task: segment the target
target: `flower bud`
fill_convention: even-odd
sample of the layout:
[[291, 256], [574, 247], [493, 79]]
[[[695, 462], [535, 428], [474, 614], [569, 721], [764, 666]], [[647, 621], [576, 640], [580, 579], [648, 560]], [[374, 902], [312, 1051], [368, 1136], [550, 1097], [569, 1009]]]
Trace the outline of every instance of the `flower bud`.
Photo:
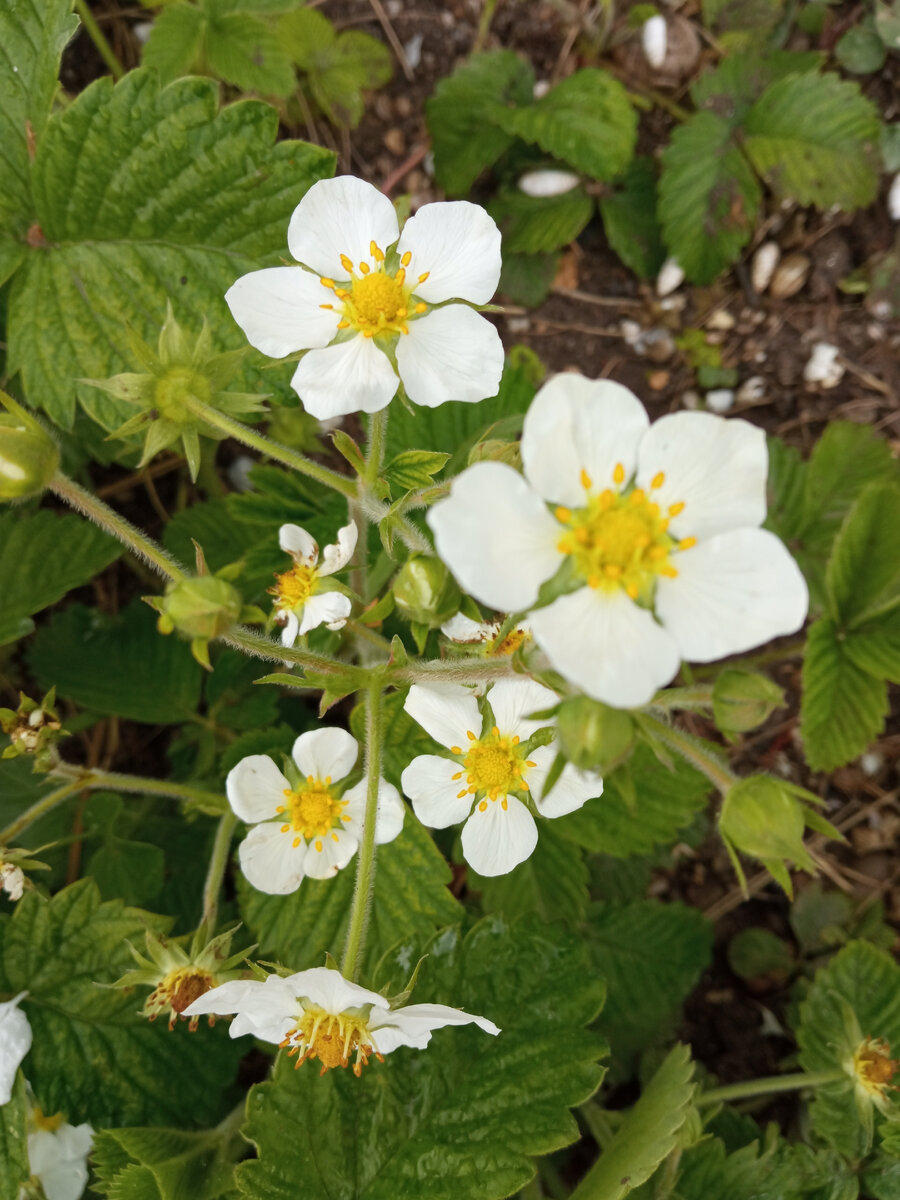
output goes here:
[[229, 583], [213, 575], [201, 575], [176, 582], [170, 586], [164, 598], [155, 605], [160, 613], [159, 626], [161, 632], [167, 633], [175, 629], [192, 638], [210, 639], [221, 635], [238, 621], [242, 608], [242, 599], [238, 591]]
[[0, 501], [20, 500], [40, 494], [53, 478], [59, 466], [60, 456], [58, 447], [42, 426], [14, 402], [0, 392], [0, 401], [8, 401], [9, 412], [0, 412]]
[[487, 439], [476, 444], [472, 449], [468, 457], [468, 465], [484, 461], [495, 461], [504, 463], [518, 470], [520, 469], [522, 464], [520, 443], [516, 441], [511, 442], [500, 439]]
[[596, 770], [606, 775], [629, 755], [635, 740], [634, 721], [628, 712], [613, 708], [585, 696], [564, 699], [556, 718], [560, 748], [571, 764], [582, 770]]
[[726, 734], [742, 733], [756, 728], [766, 720], [774, 710], [784, 704], [784, 694], [781, 688], [764, 675], [739, 669], [730, 668], [720, 672], [713, 689], [713, 714], [717, 727]]
[[458, 611], [461, 600], [461, 592], [449, 570], [438, 558], [422, 555], [418, 555], [409, 559], [398, 572], [393, 589], [395, 601], [400, 613], [410, 621], [434, 628], [449, 620]]
[[724, 799], [719, 819], [719, 831], [743, 882], [743, 876], [736, 857], [737, 851], [761, 860], [786, 891], [790, 892], [790, 877], [785, 866], [788, 860], [799, 868], [814, 873], [815, 866], [803, 844], [804, 831], [807, 824], [826, 830], [833, 830], [830, 825], [801, 802], [797, 795], [809, 795], [801, 789], [770, 776], [758, 775], [738, 781], [728, 792]]

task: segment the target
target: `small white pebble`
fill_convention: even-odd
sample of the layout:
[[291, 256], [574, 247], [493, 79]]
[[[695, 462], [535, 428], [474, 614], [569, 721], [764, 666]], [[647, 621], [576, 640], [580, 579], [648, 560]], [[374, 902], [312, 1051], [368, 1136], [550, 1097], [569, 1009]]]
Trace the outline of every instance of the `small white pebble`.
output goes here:
[[533, 86], [533, 97], [536, 101], [542, 98], [551, 90], [551, 83], [547, 80], [537, 80]]
[[422, 34], [415, 34], [404, 46], [404, 53], [410, 68], [414, 70], [421, 64], [422, 48], [424, 39]]
[[529, 318], [525, 316], [511, 316], [506, 319], [507, 330], [513, 334], [521, 334], [527, 332], [531, 327], [531, 323]]
[[564, 194], [579, 186], [580, 178], [577, 174], [566, 171], [552, 169], [528, 171], [518, 179], [518, 189], [532, 198], [547, 198]]
[[147, 43], [152, 32], [154, 25], [153, 21], [142, 21], [137, 23], [132, 27], [132, 31], [139, 44], [144, 45]]
[[888, 195], [888, 210], [891, 217], [894, 221], [900, 221], [900, 172], [893, 179]]
[[637, 344], [642, 332], [642, 329], [639, 323], [630, 319], [623, 319], [620, 324], [620, 328], [623, 338], [628, 346], [633, 347]]
[[689, 390], [683, 393], [681, 400], [682, 407], [690, 411], [695, 411], [699, 409], [701, 404], [701, 398], [699, 393], [694, 390]]
[[715, 413], [722, 414], [728, 411], [733, 407], [735, 399], [735, 393], [733, 389], [723, 388], [711, 390], [707, 392], [705, 398], [706, 408]]
[[804, 368], [803, 377], [806, 382], [818, 384], [825, 389], [830, 389], [836, 387], [843, 377], [846, 369], [836, 361], [840, 352], [837, 346], [823, 342], [814, 344], [811, 356]]
[[860, 767], [867, 776], [874, 776], [880, 771], [884, 763], [884, 757], [880, 752], [874, 751], [869, 751], [861, 756], [860, 760]]
[[644, 54], [650, 66], [654, 68], [661, 68], [665, 62], [667, 51], [667, 24], [664, 16], [658, 14], [649, 18], [642, 27], [642, 43]]
[[744, 404], [757, 402], [765, 396], [766, 390], [766, 382], [764, 377], [758, 375], [748, 378], [738, 389], [736, 395], [736, 402]]
[[726, 309], [718, 309], [710, 316], [706, 322], [706, 328], [717, 331], [728, 331], [732, 329], [736, 323], [734, 316]]
[[249, 478], [249, 470], [258, 464], [256, 460], [247, 455], [240, 455], [233, 460], [226, 472], [230, 484], [237, 492], [244, 492], [253, 490], [253, 485]]
[[684, 271], [674, 258], [670, 257], [663, 264], [656, 281], [656, 291], [658, 296], [665, 297], [679, 288], [684, 281], [685, 277]]
[[781, 257], [780, 247], [773, 240], [764, 243], [757, 249], [752, 258], [750, 272], [751, 281], [754, 291], [760, 294], [766, 291]]

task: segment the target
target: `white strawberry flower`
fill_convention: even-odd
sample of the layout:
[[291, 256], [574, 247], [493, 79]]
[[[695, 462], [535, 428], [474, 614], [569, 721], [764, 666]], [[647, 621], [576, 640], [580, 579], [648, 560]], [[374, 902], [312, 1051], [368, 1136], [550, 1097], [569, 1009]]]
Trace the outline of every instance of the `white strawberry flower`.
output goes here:
[[10, 1102], [17, 1071], [20, 1064], [30, 1049], [32, 1042], [32, 1031], [26, 1015], [18, 1006], [27, 993], [23, 991], [9, 1001], [0, 1003], [0, 1106]]
[[[663, 417], [651, 426], [643, 406], [629, 390], [615, 383], [562, 373], [541, 388], [525, 418], [521, 445], [524, 477], [502, 462], [476, 463], [454, 480], [449, 497], [432, 507], [428, 517], [439, 554], [464, 588], [483, 603], [503, 611], [526, 612], [536, 642], [560, 674], [598, 700], [623, 708], [645, 705], [675, 674], [681, 660], [708, 662], [739, 653], [800, 628], [808, 611], [808, 591], [801, 572], [779, 538], [760, 528], [766, 514], [767, 450], [763, 431], [738, 418], [726, 419], [702, 412], [683, 412]], [[540, 587], [561, 569], [567, 591], [545, 606], [534, 609]]]
[[48, 1200], [79, 1200], [83, 1193], [89, 1177], [87, 1158], [93, 1146], [93, 1129], [86, 1123], [74, 1126], [66, 1122], [61, 1113], [47, 1118], [38, 1106], [32, 1106], [28, 1114], [27, 1148], [31, 1179], [36, 1180], [42, 1190], [40, 1194]]
[[[440, 627], [445, 637], [458, 644], [488, 646], [496, 641], [501, 631], [503, 622], [499, 620], [484, 622], [474, 621], [460, 611]], [[516, 624], [489, 653], [493, 656], [511, 655], [521, 644], [531, 641], [531, 630], [527, 623], [523, 621]]]
[[462, 849], [467, 862], [482, 876], [504, 875], [530, 856], [537, 842], [537, 825], [524, 798], [529, 796], [539, 816], [552, 819], [573, 812], [590, 799], [602, 795], [602, 777], [567, 765], [546, 798], [543, 789], [557, 752], [550, 744], [527, 749], [528, 741], [536, 731], [553, 723], [549, 720], [533, 720], [527, 715], [557, 704], [555, 693], [531, 680], [514, 679], [497, 681], [486, 693], [494, 720], [486, 721], [472, 692], [461, 685], [412, 685], [403, 707], [434, 739], [449, 750], [451, 757], [430, 754], [416, 757], [402, 773], [401, 785], [421, 823], [437, 829], [463, 822]]
[[345, 979], [338, 971], [318, 966], [283, 978], [272, 974], [264, 981], [229, 982], [204, 994], [185, 1011], [188, 1016], [237, 1014], [229, 1029], [232, 1038], [248, 1034], [288, 1049], [288, 1054], [297, 1058], [296, 1066], [307, 1060], [319, 1060], [322, 1074], [329, 1069], [351, 1066], [357, 1077], [373, 1055], [379, 1060], [402, 1045], [422, 1050], [428, 1045], [433, 1030], [449, 1025], [475, 1024], [485, 1032], [496, 1036], [501, 1030], [488, 1019], [443, 1005], [420, 1004], [391, 1009], [386, 998]]
[[297, 525], [287, 524], [279, 528], [279, 544], [281, 549], [292, 557], [293, 565], [289, 570], [276, 576], [276, 585], [269, 590], [275, 596], [276, 620], [284, 623], [281, 639], [283, 646], [292, 647], [297, 639], [323, 623], [330, 630], [342, 629], [352, 610], [349, 596], [324, 584], [322, 580], [345, 567], [352, 557], [356, 547], [358, 531], [354, 521], [338, 530], [337, 543], [325, 547], [320, 563], [318, 545], [309, 533]]
[[[271, 894], [286, 894], [297, 890], [305, 876], [317, 879], [330, 878], [350, 862], [362, 839], [367, 787], [365, 779], [346, 791], [339, 784], [352, 772], [358, 756], [359, 744], [349, 732], [336, 727], [323, 727], [301, 734], [294, 743], [292, 757], [301, 778], [295, 786], [267, 755], [252, 755], [241, 760], [227, 775], [226, 792], [235, 815], [252, 826], [239, 848], [239, 860], [246, 879], [259, 890]], [[375, 840], [380, 844], [392, 841], [402, 829], [405, 808], [397, 789], [382, 779], [379, 785]]]
[[486, 305], [498, 285], [501, 263], [499, 230], [482, 207], [463, 201], [426, 204], [400, 230], [394, 206], [382, 192], [358, 178], [344, 176], [314, 183], [295, 209], [288, 228], [288, 248], [301, 266], [284, 266], [255, 271], [238, 279], [224, 298], [252, 346], [275, 358], [306, 350], [290, 382], [310, 414], [323, 420], [359, 410], [370, 413], [383, 409], [397, 392], [398, 374], [411, 401], [431, 408], [451, 400], [474, 402], [496, 394], [503, 365], [503, 350], [496, 328], [468, 305]]

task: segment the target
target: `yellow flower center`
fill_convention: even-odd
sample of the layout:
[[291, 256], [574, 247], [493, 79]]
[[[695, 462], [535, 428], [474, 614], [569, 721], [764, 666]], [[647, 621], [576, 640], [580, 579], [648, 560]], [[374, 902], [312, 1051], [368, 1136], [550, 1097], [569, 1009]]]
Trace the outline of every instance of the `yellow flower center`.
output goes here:
[[900, 1065], [900, 1061], [890, 1058], [890, 1044], [883, 1039], [866, 1037], [860, 1044], [853, 1057], [852, 1068], [858, 1083], [866, 1093], [880, 1099], [884, 1099], [886, 1090], [897, 1090], [891, 1082]]
[[413, 288], [428, 279], [429, 271], [419, 275], [415, 282], [408, 282], [406, 270], [411, 259], [411, 252], [405, 252], [398, 268], [392, 274], [386, 267], [384, 252], [373, 240], [370, 244], [370, 253], [377, 263], [374, 271], [366, 261], [355, 265], [348, 255], [342, 253], [340, 260], [349, 277], [347, 287], [327, 277], [320, 278], [320, 283], [332, 292], [340, 304], [324, 303], [319, 307], [330, 310], [340, 309], [342, 316], [338, 326], [338, 330], [353, 329], [367, 337], [386, 335], [408, 334], [408, 320], [427, 311], [427, 304], [413, 301]]
[[195, 399], [208, 404], [213, 396], [208, 378], [188, 368], [175, 367], [168, 370], [166, 374], [159, 378], [155, 385], [153, 407], [158, 410], [160, 416], [177, 424], [191, 419], [190, 400]]
[[316, 589], [317, 571], [315, 567], [300, 564], [296, 564], [284, 574], [276, 574], [276, 586], [268, 590], [275, 596], [278, 608], [293, 609], [301, 607], [305, 604]]
[[[345, 1012], [335, 1015], [315, 1005], [305, 1006], [302, 1017], [280, 1044], [282, 1048], [289, 1047], [287, 1055], [296, 1057], [295, 1069], [308, 1059], [317, 1059], [321, 1064], [320, 1074], [337, 1067], [347, 1068], [353, 1056], [353, 1072], [358, 1078], [373, 1051], [371, 1039], [365, 1019], [361, 1015]], [[375, 1057], [382, 1062], [384, 1057], [376, 1052]]]
[[288, 822], [281, 826], [281, 833], [294, 832], [293, 844], [295, 848], [301, 844], [301, 839], [312, 842], [316, 851], [321, 853], [323, 849], [323, 839], [329, 835], [334, 842], [339, 840], [334, 830], [352, 819], [343, 813], [347, 802], [335, 796], [331, 788], [331, 776], [322, 781], [310, 775], [305, 784], [296, 790], [285, 789], [284, 793], [288, 803], [277, 808], [276, 812], [290, 816]]
[[[195, 1000], [208, 991], [216, 984], [211, 972], [191, 964], [173, 969], [166, 974], [147, 998], [143, 1012], [152, 1022], [162, 1013], [169, 1012], [169, 1030], [173, 1030], [178, 1016]], [[194, 1032], [199, 1024], [199, 1016], [190, 1019], [189, 1029]]]
[[40, 1106], [36, 1105], [31, 1112], [30, 1120], [36, 1130], [44, 1130], [50, 1132], [54, 1132], [60, 1128], [65, 1122], [65, 1115], [62, 1113], [58, 1113], [51, 1116], [46, 1116]]
[[492, 647], [489, 651], [489, 655], [495, 657], [506, 656], [510, 656], [525, 642], [531, 639], [531, 635], [528, 631], [518, 628], [510, 631], [497, 645]]
[[481, 811], [486, 811], [488, 800], [495, 801], [501, 798], [502, 808], [507, 809], [507, 793], [516, 790], [529, 790], [529, 785], [524, 776], [524, 769], [536, 766], [534, 762], [524, 759], [524, 753], [518, 736], [502, 736], [495, 725], [488, 735], [478, 738], [471, 730], [466, 733], [471, 745], [465, 753], [461, 747], [452, 747], [450, 752], [462, 758], [462, 770], [452, 776], [454, 782], [466, 777], [466, 786], [458, 794], [458, 798], [482, 793], [487, 797], [478, 804]]
[[643, 488], [624, 489], [625, 473], [623, 464], [618, 463], [613, 473], [613, 486], [594, 492], [592, 481], [585, 471], [581, 471], [581, 482], [586, 493], [584, 506], [574, 510], [560, 506], [554, 512], [565, 531], [558, 543], [558, 550], [572, 557], [575, 568], [590, 587], [612, 591], [622, 587], [632, 599], [650, 602], [656, 576], [674, 578], [679, 573], [670, 560], [671, 554], [689, 549], [696, 544], [696, 538], [674, 539], [668, 533], [669, 520], [683, 512], [684, 502], [669, 505], [665, 515], [651, 496], [665, 481], [662, 471], [652, 479], [649, 497]]

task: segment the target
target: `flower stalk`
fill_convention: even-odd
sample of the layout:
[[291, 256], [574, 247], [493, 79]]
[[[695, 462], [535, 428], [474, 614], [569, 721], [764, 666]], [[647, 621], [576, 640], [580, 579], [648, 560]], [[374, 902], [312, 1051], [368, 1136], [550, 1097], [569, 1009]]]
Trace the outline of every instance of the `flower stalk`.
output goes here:
[[712, 1089], [699, 1094], [695, 1101], [697, 1108], [707, 1107], [718, 1104], [810, 1088], [816, 1088], [843, 1081], [847, 1078], [843, 1069], [836, 1068], [814, 1072], [799, 1072], [785, 1075], [765, 1077]]
[[203, 890], [201, 927], [205, 927], [208, 937], [214, 933], [218, 914], [218, 909], [222, 883], [229, 860], [232, 840], [237, 821], [236, 815], [230, 809], [221, 816], [217, 829]]
[[343, 974], [353, 982], [358, 978], [370, 912], [375, 875], [375, 848], [376, 820], [383, 748], [383, 719], [381, 682], [377, 681], [370, 684], [365, 694], [366, 716], [366, 741], [365, 758], [367, 790], [362, 842], [360, 846], [355, 885], [347, 936], [341, 969]]
[[723, 795], [727, 794], [738, 780], [719, 756], [706, 746], [702, 740], [643, 713], [639, 719], [644, 731], [669, 748], [677, 752], [711, 781]]

